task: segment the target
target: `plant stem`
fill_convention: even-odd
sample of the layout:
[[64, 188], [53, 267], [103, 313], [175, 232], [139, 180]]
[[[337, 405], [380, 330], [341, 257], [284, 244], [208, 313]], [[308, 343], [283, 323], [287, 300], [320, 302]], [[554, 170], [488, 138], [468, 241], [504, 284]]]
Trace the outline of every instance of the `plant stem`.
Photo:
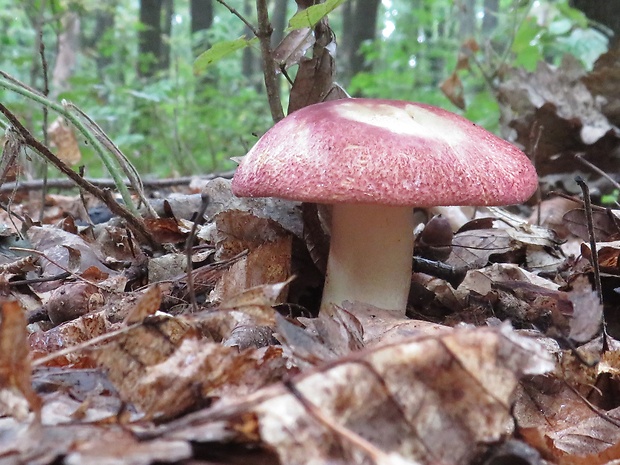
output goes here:
[[269, 20], [266, 0], [257, 0], [257, 14], [259, 26], [256, 36], [258, 37], [260, 43], [263, 66], [264, 78], [269, 104], [274, 124], [284, 118], [276, 72], [276, 65], [273, 59], [270, 41], [273, 30]]
[[67, 110], [64, 105], [52, 101], [40, 94], [32, 91], [15, 83], [4, 72], [0, 71], [4, 79], [0, 78], [0, 86], [19, 94], [42, 105], [52, 109], [61, 115], [73, 124], [82, 134], [95, 150], [114, 180], [115, 184], [125, 203], [134, 215], [138, 215], [138, 211], [133, 204], [131, 195], [114, 160], [99, 141], [74, 114]]
[[114, 214], [125, 219], [129, 228], [140, 237], [144, 238], [152, 247], [157, 248], [159, 247], [139, 216], [135, 215], [127, 208], [114, 200], [110, 194], [110, 191], [104, 191], [87, 182], [77, 173], [70, 168], [57, 157], [43, 144], [37, 140], [5, 106], [0, 103], [0, 113], [4, 114], [17, 133], [19, 133], [25, 144], [32, 148], [46, 158], [68, 177], [73, 180], [76, 184], [106, 204]]

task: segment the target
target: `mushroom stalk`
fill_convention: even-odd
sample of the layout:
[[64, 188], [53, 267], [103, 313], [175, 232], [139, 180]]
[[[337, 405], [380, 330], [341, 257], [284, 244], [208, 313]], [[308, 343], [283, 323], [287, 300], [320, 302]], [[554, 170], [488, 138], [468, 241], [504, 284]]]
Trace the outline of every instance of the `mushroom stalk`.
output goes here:
[[321, 311], [331, 314], [331, 304], [341, 305], [343, 301], [357, 301], [404, 314], [406, 307], [411, 281], [413, 246], [413, 209], [409, 207], [355, 204], [334, 204], [332, 213], [331, 240]]

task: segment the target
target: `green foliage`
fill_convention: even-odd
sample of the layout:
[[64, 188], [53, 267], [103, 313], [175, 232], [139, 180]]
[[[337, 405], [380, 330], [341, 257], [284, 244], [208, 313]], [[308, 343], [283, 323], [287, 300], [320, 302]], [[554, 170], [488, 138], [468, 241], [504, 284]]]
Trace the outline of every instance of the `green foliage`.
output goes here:
[[[468, 53], [467, 65], [455, 71], [462, 84], [466, 108], [463, 112], [465, 116], [491, 130], [498, 130], [499, 108], [494, 91], [505, 66], [521, 67], [532, 71], [541, 60], [557, 65], [565, 53], [573, 53], [588, 69], [607, 46], [607, 38], [591, 26], [582, 13], [570, 7], [567, 0], [547, 1], [526, 1], [502, 0], [497, 15], [497, 24], [493, 30], [482, 30], [482, 20], [485, 5], [482, 0], [475, 3], [478, 15], [473, 37], [460, 37], [460, 2], [422, 0], [414, 2], [403, 0], [384, 1], [383, 25], [385, 31], [392, 30], [390, 34], [383, 34], [374, 41], [364, 45], [362, 51], [367, 62], [372, 64], [372, 71], [359, 73], [353, 77], [348, 87], [350, 93], [357, 96], [404, 99], [424, 102], [459, 111], [440, 90], [440, 84], [454, 72], [459, 54]], [[472, 38], [477, 48], [463, 47]]]
[[290, 19], [288, 31], [305, 28], [307, 27], [312, 28], [324, 17], [330, 13], [336, 8], [342, 4], [346, 0], [326, 0], [325, 2], [311, 6], [298, 12]]
[[256, 37], [248, 40], [244, 35], [234, 40], [222, 41], [215, 44], [210, 48], [198, 56], [194, 63], [194, 74], [199, 75], [204, 73], [208, 67], [212, 66], [218, 62], [223, 58], [258, 41]]
[[[255, 38], [247, 38], [247, 29], [240, 20], [216, 3], [215, 20], [208, 32], [200, 35], [210, 47], [196, 59], [194, 50], [198, 35], [192, 39], [189, 29], [189, 0], [175, 0], [172, 35], [166, 40], [171, 49], [171, 67], [152, 79], [142, 79], [137, 74], [138, 5], [135, 0], [100, 2], [93, 0], [69, 0], [57, 2], [0, 0], [0, 68], [34, 88], [43, 89], [42, 67], [37, 46], [38, 32], [34, 25], [40, 24], [49, 74], [53, 71], [58, 35], [63, 30], [60, 19], [65, 11], [71, 10], [80, 13], [82, 44], [69, 90], [56, 97], [72, 102], [97, 121], [141, 172], [159, 175], [199, 173], [232, 168], [231, 157], [243, 155], [272, 123], [263, 87]], [[456, 68], [465, 39], [460, 32], [461, 3], [450, 0], [383, 0], [379, 14], [378, 39], [363, 44], [362, 53], [373, 70], [355, 75], [345, 87], [352, 95], [420, 101], [456, 110], [440, 89], [441, 83], [454, 72], [462, 84], [466, 106], [463, 115], [492, 130], [498, 128], [499, 110], [494, 91], [506, 66], [517, 66], [532, 70], [541, 59], [556, 65], [564, 53], [573, 53], [588, 69], [607, 44], [606, 37], [592, 27], [580, 12], [570, 7], [567, 0], [500, 0], [496, 26], [491, 30], [482, 30], [483, 0], [475, 0], [477, 17], [473, 39], [478, 47], [469, 50], [468, 67]], [[340, 10], [334, 10], [346, 0], [329, 0], [294, 14], [289, 23], [289, 30], [315, 24], [327, 13], [341, 45], [345, 40]], [[2, 101], [26, 123], [40, 139], [44, 139], [42, 108], [10, 92], [3, 92]], [[106, 173], [89, 146], [83, 145], [87, 174], [98, 176]], [[115, 26], [99, 31], [101, 16], [113, 16]], [[242, 60], [253, 54], [254, 69], [247, 70]], [[252, 8], [246, 15], [249, 22], [257, 24]], [[343, 67], [342, 55], [336, 55], [336, 66]], [[284, 98], [289, 85], [282, 79]]]
[[603, 195], [601, 198], [601, 204], [605, 206], [607, 206], [614, 207], [618, 205], [618, 201], [620, 197], [620, 192], [617, 188], [610, 193], [611, 194]]
[[512, 66], [521, 66], [530, 71], [534, 70], [539, 61], [546, 61], [558, 66], [564, 54], [572, 54], [581, 61], [586, 68], [591, 68], [595, 59], [607, 50], [607, 39], [601, 32], [589, 27], [588, 21], [581, 12], [570, 7], [566, 0], [562, 0], [548, 5], [543, 12], [532, 8], [528, 9], [523, 13], [517, 11], [516, 14], [525, 14], [523, 21], [519, 26], [514, 36], [511, 51], [514, 57]]
[[[217, 57], [217, 65], [209, 67], [201, 76], [194, 75], [192, 45], [190, 39], [188, 1], [177, 1], [172, 35], [169, 39], [172, 59], [171, 69], [149, 80], [142, 79], [136, 74], [138, 18], [137, 3], [130, 0], [118, 0], [117, 4], [81, 1], [78, 9], [83, 12], [82, 27], [85, 45], [95, 31], [97, 14], [108, 10], [114, 14], [115, 25], [80, 52], [77, 68], [70, 80], [70, 89], [56, 98], [71, 101], [94, 119], [120, 148], [141, 173], [167, 177], [172, 174], [197, 174], [234, 168], [229, 158], [245, 154], [259, 135], [271, 125], [267, 103], [254, 81], [243, 75], [239, 54], [226, 54]], [[6, 24], [8, 33], [0, 38], [7, 47], [0, 47], [0, 68], [39, 90], [43, 84], [40, 66], [34, 81], [29, 81], [28, 72], [38, 58], [35, 52], [36, 36], [30, 19], [49, 17], [50, 11], [26, 11], [25, 6], [4, 0], [0, 0], [0, 25]], [[2, 101], [28, 125], [38, 138], [42, 139], [43, 109], [12, 93], [2, 91]], [[221, 14], [206, 35], [209, 43], [217, 43], [239, 35], [245, 27], [231, 14]], [[82, 145], [83, 162], [90, 176], [106, 175], [106, 171], [89, 145]], [[43, 28], [50, 75], [53, 68], [57, 26], [54, 21]]]

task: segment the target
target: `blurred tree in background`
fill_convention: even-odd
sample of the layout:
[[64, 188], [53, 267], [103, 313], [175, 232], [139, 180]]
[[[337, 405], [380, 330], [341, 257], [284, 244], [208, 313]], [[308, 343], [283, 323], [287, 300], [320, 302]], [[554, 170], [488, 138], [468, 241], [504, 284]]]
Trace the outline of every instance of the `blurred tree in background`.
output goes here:
[[[251, 34], [247, 27], [216, 0], [30, 0], [19, 2], [0, 0], [0, 25], [3, 31], [0, 50], [0, 69], [56, 99], [68, 99], [94, 118], [142, 172], [160, 175], [199, 173], [232, 168], [230, 157], [241, 156], [272, 123], [263, 85], [259, 47], [254, 45], [220, 60], [200, 75], [194, 75], [193, 62], [199, 53], [218, 43]], [[459, 112], [490, 129], [496, 131], [499, 113], [494, 91], [506, 67], [523, 67], [532, 71], [540, 60], [557, 65], [565, 52], [575, 55], [588, 69], [620, 28], [619, 0], [597, 1], [533, 0], [349, 0], [329, 15], [339, 46], [336, 61], [339, 81], [354, 96], [394, 98], [427, 102]], [[0, 100], [10, 108], [42, 139], [43, 111], [37, 105], [5, 90], [0, 90]], [[286, 24], [297, 8], [293, 0], [273, 0], [269, 2], [274, 47], [284, 35]], [[255, 0], [230, 0], [228, 4], [256, 25]], [[101, 166], [86, 155], [87, 172], [91, 175], [102, 175]], [[281, 78], [284, 101], [290, 84]]]

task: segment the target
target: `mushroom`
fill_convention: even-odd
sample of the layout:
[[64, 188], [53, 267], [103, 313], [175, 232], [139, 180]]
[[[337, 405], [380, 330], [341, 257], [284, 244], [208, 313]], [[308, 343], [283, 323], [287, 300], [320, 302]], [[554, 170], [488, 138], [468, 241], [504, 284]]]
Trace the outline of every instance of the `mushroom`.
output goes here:
[[413, 208], [450, 205], [508, 205], [526, 201], [538, 187], [537, 175], [527, 156], [516, 147], [460, 116], [433, 106], [410, 102], [359, 98], [330, 101], [309, 106], [292, 113], [269, 130], [240, 162], [232, 182], [233, 193], [238, 196], [273, 197], [332, 205], [331, 241], [321, 311], [331, 312], [332, 304], [341, 305], [343, 301], [358, 301], [404, 314], [410, 289], [413, 249]]

